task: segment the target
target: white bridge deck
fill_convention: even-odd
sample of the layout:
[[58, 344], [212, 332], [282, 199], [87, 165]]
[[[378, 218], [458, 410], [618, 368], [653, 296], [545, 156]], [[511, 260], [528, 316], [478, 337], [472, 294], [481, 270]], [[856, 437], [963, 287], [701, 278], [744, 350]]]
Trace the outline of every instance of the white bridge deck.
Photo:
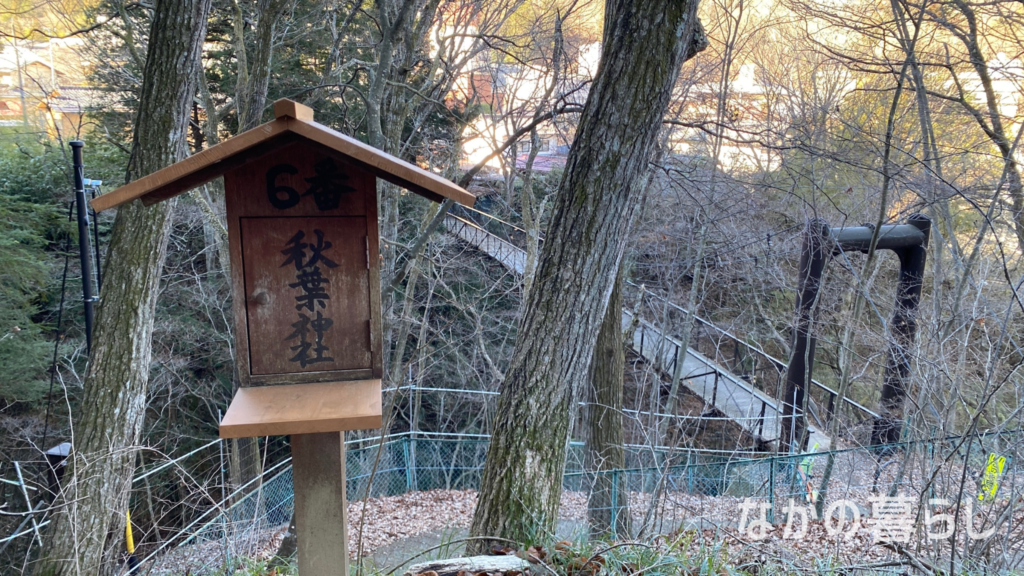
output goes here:
[[[705, 400], [706, 404], [715, 408], [731, 419], [753, 436], [768, 442], [775, 442], [780, 438], [782, 414], [773, 399], [694, 349], [690, 348], [685, 355], [679, 375], [682, 382], [693, 392]], [[676, 355], [682, 345], [678, 340], [670, 336], [663, 336], [659, 330], [641, 319], [633, 335], [631, 349], [670, 378], [674, 370]], [[815, 426], [808, 425], [809, 438], [808, 446], [818, 446], [817, 450], [827, 450], [830, 445], [828, 437]], [[632, 321], [632, 313], [623, 309], [623, 326]]]
[[[681, 381], [694, 393], [703, 398], [707, 405], [712, 406], [731, 419], [753, 436], [767, 442], [778, 442], [783, 415], [773, 399], [692, 348], [687, 351], [680, 374]], [[465, 219], [447, 215], [445, 223], [449, 232], [499, 262], [507, 269], [520, 275], [525, 271], [526, 252]], [[651, 365], [661, 369], [662, 374], [670, 378], [676, 355], [681, 343], [670, 336], [663, 336], [657, 328], [641, 319], [633, 335], [631, 349]], [[830, 447], [829, 437], [815, 426], [809, 425], [809, 446], [817, 446], [817, 450], [826, 450]], [[629, 325], [632, 320], [632, 313], [623, 309], [623, 326]]]

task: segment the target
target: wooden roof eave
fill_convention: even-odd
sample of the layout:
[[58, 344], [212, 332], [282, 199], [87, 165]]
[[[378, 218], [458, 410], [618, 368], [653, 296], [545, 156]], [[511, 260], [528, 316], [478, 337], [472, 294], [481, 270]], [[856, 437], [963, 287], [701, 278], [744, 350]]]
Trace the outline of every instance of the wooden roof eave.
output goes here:
[[229, 171], [271, 151], [302, 139], [306, 139], [343, 155], [354, 164], [367, 170], [379, 177], [437, 202], [449, 198], [463, 205], [472, 206], [476, 197], [450, 181], [313, 121], [286, 116], [280, 117], [222, 142], [174, 164], [93, 199], [91, 205], [97, 213], [139, 199], [148, 205], [174, 197], [214, 179]]

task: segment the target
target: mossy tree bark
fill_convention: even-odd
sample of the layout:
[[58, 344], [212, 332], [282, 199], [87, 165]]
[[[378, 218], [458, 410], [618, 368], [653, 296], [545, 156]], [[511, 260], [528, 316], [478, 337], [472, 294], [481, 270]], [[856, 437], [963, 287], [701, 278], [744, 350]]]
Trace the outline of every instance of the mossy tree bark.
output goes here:
[[[600, 69], [591, 88], [552, 208], [553, 212], [534, 281], [519, 327], [519, 336], [502, 388], [470, 534], [474, 536], [491, 536], [531, 542], [550, 533], [557, 517], [566, 447], [579, 393], [587, 382], [594, 347], [621, 260], [629, 228], [643, 192], [636, 184], [646, 171], [669, 99], [696, 25], [696, 1], [654, 0], [643, 2], [608, 0]], [[472, 553], [487, 545], [476, 541]]]
[[626, 476], [609, 471], [625, 469], [624, 433], [622, 408], [623, 402], [625, 359], [622, 324], [623, 290], [623, 270], [619, 270], [599, 333], [591, 366], [589, 401], [586, 406], [584, 417], [587, 449], [585, 469], [593, 475], [588, 500], [588, 521], [592, 537], [631, 537], [631, 527]]
[[[59, 508], [54, 513], [37, 573], [89, 575], [112, 573], [114, 567], [104, 560], [104, 548], [111, 532], [123, 534], [126, 508], [146, 404], [155, 308], [174, 204], [171, 200], [147, 208], [139, 200], [120, 208], [115, 219], [105, 271], [103, 289], [81, 407], [74, 429], [74, 453], [65, 479]], [[127, 179], [139, 178], [187, 156], [187, 132], [191, 105], [196, 92], [196, 68], [201, 56], [211, 0], [157, 0], [154, 10]], [[121, 547], [123, 538], [115, 537], [109, 540]]]

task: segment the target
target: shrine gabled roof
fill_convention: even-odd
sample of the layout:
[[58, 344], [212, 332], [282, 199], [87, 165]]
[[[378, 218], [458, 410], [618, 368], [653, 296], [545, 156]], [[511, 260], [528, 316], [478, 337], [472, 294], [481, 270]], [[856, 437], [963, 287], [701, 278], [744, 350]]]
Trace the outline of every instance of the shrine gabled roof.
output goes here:
[[243, 165], [278, 148], [303, 140], [312, 142], [341, 154], [349, 161], [383, 179], [435, 201], [449, 199], [467, 206], [473, 206], [475, 196], [453, 183], [437, 175], [313, 121], [313, 109], [289, 100], [279, 100], [274, 103], [275, 119], [224, 141], [172, 165], [145, 176], [92, 200], [91, 205], [98, 212], [138, 199], [148, 205], [171, 198], [212, 180], [230, 170]]

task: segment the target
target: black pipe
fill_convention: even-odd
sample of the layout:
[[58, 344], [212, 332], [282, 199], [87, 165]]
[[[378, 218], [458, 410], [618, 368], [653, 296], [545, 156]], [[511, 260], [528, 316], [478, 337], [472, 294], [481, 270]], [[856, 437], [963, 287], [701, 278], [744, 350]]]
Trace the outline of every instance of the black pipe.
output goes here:
[[[920, 246], [927, 243], [927, 227], [923, 230], [913, 223], [893, 225], [883, 225], [879, 232], [876, 250], [890, 249], [896, 251], [905, 248]], [[833, 229], [832, 233], [837, 243], [837, 249], [841, 248], [846, 251], [854, 251], [867, 252], [869, 248], [874, 226], [866, 225], [857, 227]]]
[[87, 345], [87, 351], [91, 356], [91, 349], [94, 315], [94, 302], [92, 280], [92, 269], [91, 252], [89, 244], [89, 217], [84, 188], [84, 167], [82, 157], [82, 149], [85, 144], [81, 141], [72, 141], [68, 143], [72, 147], [73, 161], [75, 194], [77, 215], [80, 261], [82, 276], [82, 285]]
[[[910, 365], [909, 351], [916, 338], [916, 313], [921, 294], [931, 222], [925, 215], [913, 214], [905, 224], [881, 226], [876, 246], [878, 250], [890, 249], [900, 258], [900, 270], [893, 316], [889, 326], [889, 340], [880, 405], [880, 416], [872, 426], [872, 446], [896, 443], [900, 438]], [[824, 268], [832, 255], [842, 250], [867, 252], [874, 230], [872, 226], [831, 229], [824, 221], [815, 219], [809, 222], [805, 231], [799, 271], [799, 292], [793, 329], [790, 361], [786, 373], [786, 386], [783, 398], [783, 415], [779, 451], [798, 452], [804, 450], [806, 424], [803, 409], [807, 383], [811, 377], [816, 344], [812, 327], [812, 307], [817, 296]]]
[[797, 453], [802, 451], [806, 442], [806, 422], [803, 411], [804, 399], [808, 382], [812, 377], [816, 340], [813, 335], [813, 307], [816, 302], [823, 272], [832, 251], [832, 237], [830, 228], [823, 219], [811, 219], [806, 226], [799, 267], [799, 290], [791, 339], [791, 353], [786, 374], [786, 388], [783, 397], [783, 416], [781, 424], [780, 452]]
[[918, 213], [909, 217], [907, 227], [913, 227], [922, 238], [920, 243], [896, 251], [901, 262], [895, 304], [889, 327], [889, 339], [880, 404], [880, 417], [875, 421], [872, 431], [871, 446], [879, 446], [898, 442], [901, 434], [904, 402], [907, 395], [907, 381], [910, 371], [910, 358], [909, 351], [916, 339], [916, 315], [922, 289], [931, 221], [925, 216]]

